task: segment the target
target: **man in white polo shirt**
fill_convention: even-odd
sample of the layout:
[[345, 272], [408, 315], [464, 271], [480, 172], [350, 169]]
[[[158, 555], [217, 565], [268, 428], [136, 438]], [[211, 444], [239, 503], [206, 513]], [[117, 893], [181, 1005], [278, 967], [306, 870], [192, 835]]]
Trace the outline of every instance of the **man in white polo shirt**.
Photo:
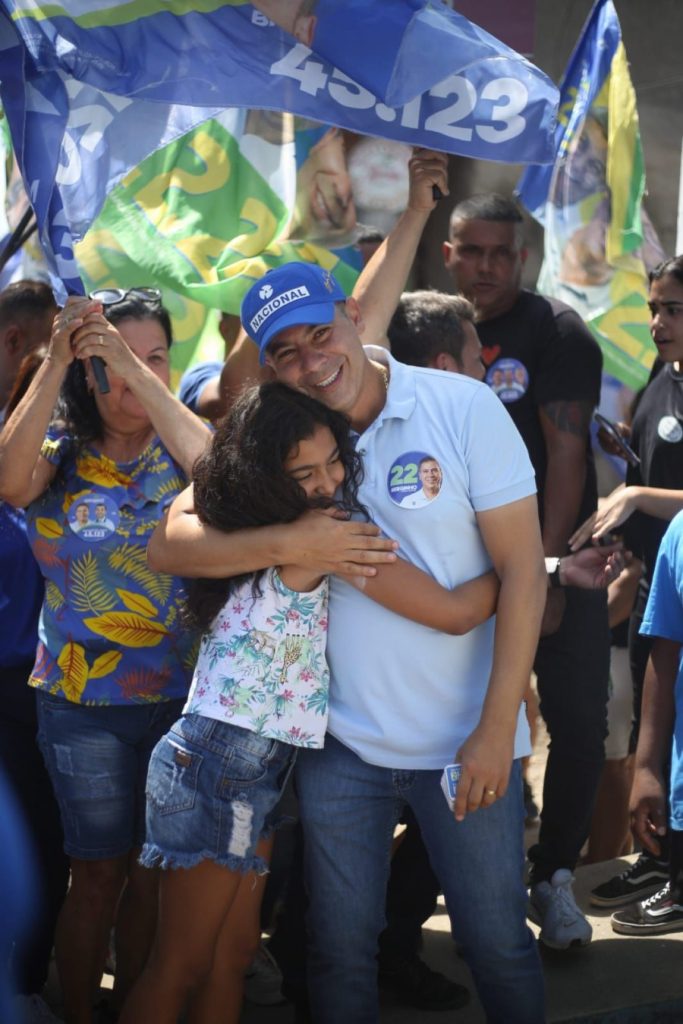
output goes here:
[[[244, 298], [242, 322], [279, 378], [348, 414], [366, 467], [359, 497], [385, 534], [400, 541], [400, 553], [451, 587], [494, 566], [502, 580], [498, 617], [462, 637], [447, 636], [396, 616], [366, 598], [359, 589], [334, 577], [331, 585], [328, 654], [332, 677], [328, 734], [324, 752], [299, 757], [298, 780], [311, 902], [309, 974], [313, 1019], [329, 1024], [376, 1021], [375, 945], [381, 929], [390, 845], [397, 809], [406, 801], [414, 811], [488, 1017], [508, 1024], [543, 1020], [542, 986], [534, 942], [525, 923], [526, 894], [522, 882], [522, 806], [518, 759], [529, 752], [528, 727], [519, 706], [528, 678], [547, 586], [540, 542], [533, 472], [524, 446], [504, 407], [486, 387], [468, 378], [404, 366], [373, 347], [370, 360], [361, 345], [362, 320], [356, 302], [347, 300], [331, 275], [312, 266], [289, 265], [266, 275]], [[405, 508], [406, 486], [416, 491], [420, 466], [426, 459], [438, 464], [442, 478], [437, 493], [421, 507]], [[464, 764], [454, 818], [439, 787], [443, 767], [453, 760]]]
[[[445, 895], [455, 935], [471, 968], [488, 1020], [513, 1024], [539, 1024], [544, 1018], [542, 977], [535, 943], [526, 923], [526, 892], [523, 885], [523, 819], [519, 759], [530, 752], [528, 729], [520, 707], [533, 659], [547, 586], [536, 507], [534, 476], [525, 448], [504, 407], [487, 387], [465, 377], [405, 366], [376, 348], [369, 359], [361, 344], [362, 320], [357, 302], [346, 298], [330, 273], [305, 264], [289, 264], [265, 275], [244, 298], [242, 321], [279, 379], [348, 414], [364, 458], [365, 476], [359, 496], [385, 534], [400, 541], [400, 553], [451, 587], [494, 566], [501, 580], [498, 616], [463, 637], [452, 637], [402, 619], [368, 600], [360, 588], [332, 579], [328, 652], [332, 676], [329, 731], [324, 751], [299, 757], [298, 785], [305, 831], [311, 948], [308, 967], [313, 1019], [320, 1024], [370, 1024], [378, 1019], [376, 968], [377, 937], [382, 927], [393, 825], [403, 802], [411, 805]], [[208, 575], [233, 574], [306, 555], [287, 546], [287, 526], [225, 536], [193, 520], [190, 496], [173, 511], [165, 535], [172, 538], [179, 516], [191, 519], [192, 549], [184, 552]], [[402, 506], [408, 488], [416, 490], [420, 463], [425, 457], [437, 461], [442, 476], [438, 493], [420, 509]], [[464, 765], [454, 813], [449, 810], [439, 784], [444, 766], [454, 760]], [[152, 564], [161, 568], [158, 544]]]

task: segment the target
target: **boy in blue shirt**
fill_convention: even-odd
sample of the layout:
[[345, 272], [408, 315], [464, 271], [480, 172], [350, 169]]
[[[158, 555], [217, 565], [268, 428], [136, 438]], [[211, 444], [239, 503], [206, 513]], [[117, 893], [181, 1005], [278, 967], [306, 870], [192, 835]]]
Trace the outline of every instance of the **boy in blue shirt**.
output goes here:
[[[640, 632], [654, 640], [645, 678], [641, 721], [631, 799], [632, 831], [644, 849], [658, 857], [660, 850], [659, 837], [670, 833], [670, 880], [659, 892], [612, 915], [612, 929], [618, 933], [643, 935], [668, 933], [683, 930], [683, 666], [681, 655], [683, 644], [683, 513], [679, 513], [672, 521], [661, 543], [645, 614]], [[670, 761], [670, 778], [667, 784], [666, 772]], [[667, 794], [669, 807], [667, 824]]]

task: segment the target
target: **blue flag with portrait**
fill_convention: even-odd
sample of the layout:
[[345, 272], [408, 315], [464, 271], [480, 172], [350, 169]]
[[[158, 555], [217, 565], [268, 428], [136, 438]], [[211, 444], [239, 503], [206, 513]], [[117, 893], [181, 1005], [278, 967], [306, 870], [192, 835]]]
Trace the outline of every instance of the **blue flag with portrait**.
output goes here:
[[553, 165], [526, 168], [517, 187], [521, 201], [544, 226], [544, 260], [538, 282], [538, 290], [567, 302], [583, 317], [602, 347], [606, 372], [635, 391], [647, 382], [655, 353], [650, 336], [647, 300], [647, 273], [664, 257], [661, 245], [643, 206], [645, 172], [635, 92], [631, 80], [618, 17], [612, 0], [596, 0], [571, 58], [560, 87], [561, 104], [555, 140], [556, 156]]

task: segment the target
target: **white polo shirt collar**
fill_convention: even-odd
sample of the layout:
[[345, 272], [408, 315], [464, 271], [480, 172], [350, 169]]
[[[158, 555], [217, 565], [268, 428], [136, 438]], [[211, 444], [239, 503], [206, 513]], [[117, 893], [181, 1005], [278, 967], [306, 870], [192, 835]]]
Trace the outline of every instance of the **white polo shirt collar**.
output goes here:
[[380, 425], [385, 418], [407, 419], [413, 414], [416, 403], [416, 389], [414, 376], [410, 368], [394, 359], [385, 347], [374, 345], [365, 345], [364, 350], [367, 358], [388, 367], [390, 373], [386, 401], [384, 406], [379, 415], [367, 429], [369, 431]]

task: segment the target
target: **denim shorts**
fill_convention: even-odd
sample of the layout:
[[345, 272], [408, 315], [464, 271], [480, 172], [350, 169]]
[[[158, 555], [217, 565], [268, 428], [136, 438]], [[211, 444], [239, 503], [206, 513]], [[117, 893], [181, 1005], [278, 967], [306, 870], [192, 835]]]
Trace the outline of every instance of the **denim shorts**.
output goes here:
[[176, 700], [143, 705], [112, 705], [102, 706], [80, 705], [42, 691], [37, 691], [38, 741], [59, 806], [64, 832], [64, 849], [69, 856], [85, 860], [108, 859], [124, 855], [144, 842], [145, 812], [145, 784], [150, 755], [155, 745], [181, 713], [184, 700]]
[[151, 757], [147, 783], [147, 815], [146, 840], [140, 862], [148, 867], [191, 868], [207, 858], [234, 871], [264, 873], [268, 867], [255, 853], [258, 840], [271, 832], [278, 812], [277, 806], [296, 758], [295, 747], [228, 723], [195, 714], [189, 714], [182, 717], [158, 743]]

